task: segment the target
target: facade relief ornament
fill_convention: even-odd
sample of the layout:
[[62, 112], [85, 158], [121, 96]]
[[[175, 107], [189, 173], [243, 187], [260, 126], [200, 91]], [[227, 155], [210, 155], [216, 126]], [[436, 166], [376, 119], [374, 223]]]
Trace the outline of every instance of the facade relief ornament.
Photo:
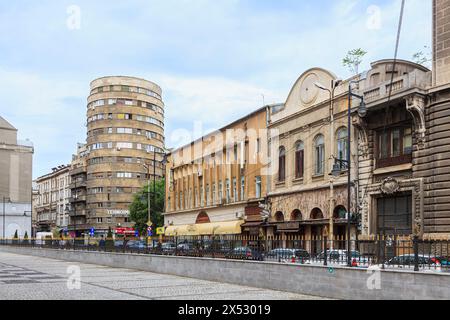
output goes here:
[[391, 195], [394, 194], [399, 191], [400, 187], [400, 185], [398, 181], [395, 178], [389, 177], [385, 179], [384, 179], [382, 183], [380, 188], [382, 193], [387, 195]]
[[426, 101], [424, 96], [418, 94], [414, 94], [406, 97], [406, 103], [407, 109], [413, 117], [416, 129], [416, 135], [419, 148], [423, 148], [425, 144], [426, 140], [426, 130], [425, 113], [425, 109]]
[[367, 157], [369, 154], [369, 148], [368, 137], [369, 135], [367, 125], [364, 119], [358, 116], [353, 116], [352, 119], [353, 126], [357, 129], [358, 129], [358, 149], [363, 157]]

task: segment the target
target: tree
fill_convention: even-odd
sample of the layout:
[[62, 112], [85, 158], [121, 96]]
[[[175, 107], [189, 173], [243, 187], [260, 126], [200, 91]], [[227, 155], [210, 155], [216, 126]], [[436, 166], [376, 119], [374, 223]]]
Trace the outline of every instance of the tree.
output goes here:
[[155, 182], [151, 182], [150, 186], [146, 186], [139, 191], [134, 197], [134, 199], [130, 207], [130, 218], [135, 224], [135, 229], [138, 230], [141, 235], [146, 234], [148, 226], [148, 193], [150, 188], [150, 198], [151, 220], [154, 228], [162, 227], [164, 224], [164, 219], [162, 215], [164, 210], [165, 192], [165, 180], [162, 179]]
[[367, 52], [360, 48], [356, 49], [354, 49], [349, 51], [342, 61], [343, 65], [349, 69], [349, 71], [356, 75], [360, 74], [359, 73], [359, 67], [362, 62], [364, 57], [367, 53]]
[[414, 54], [413, 53], [412, 61], [416, 63], [427, 67], [431, 61], [431, 54], [429, 51], [430, 48], [428, 46], [424, 46], [424, 50], [427, 50], [427, 52], [421, 51], [419, 51]]
[[27, 231], [25, 231], [24, 237], [24, 241], [27, 245], [29, 241], [29, 237]]
[[105, 243], [105, 245], [107, 249], [111, 249], [114, 248], [114, 243], [112, 231], [110, 226], [108, 229], [107, 237]]

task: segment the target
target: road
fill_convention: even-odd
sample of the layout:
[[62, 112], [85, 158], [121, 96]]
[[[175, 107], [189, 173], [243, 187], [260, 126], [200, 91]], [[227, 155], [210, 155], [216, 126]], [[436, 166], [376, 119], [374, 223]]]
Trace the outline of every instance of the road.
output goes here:
[[[144, 300], [166, 300], [170, 299], [183, 300], [314, 300], [323, 298], [296, 294], [214, 282], [148, 272], [63, 261], [45, 258], [0, 252], [0, 300]], [[76, 277], [79, 271], [80, 276]]]

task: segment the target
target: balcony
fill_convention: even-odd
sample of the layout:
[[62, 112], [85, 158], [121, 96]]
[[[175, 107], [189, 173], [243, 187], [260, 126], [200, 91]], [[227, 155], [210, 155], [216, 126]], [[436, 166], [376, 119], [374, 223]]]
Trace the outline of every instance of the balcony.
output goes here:
[[72, 176], [84, 173], [86, 173], [86, 167], [82, 166], [80, 167], [74, 168], [70, 170], [70, 175]]
[[79, 195], [76, 197], [71, 197], [69, 198], [69, 202], [71, 203], [86, 202], [86, 195]]
[[88, 185], [87, 184], [86, 180], [81, 181], [71, 182], [69, 186], [70, 189], [83, 188], [84, 188]]
[[69, 217], [81, 217], [86, 216], [87, 213], [85, 209], [82, 209], [78, 210], [73, 210], [69, 211]]

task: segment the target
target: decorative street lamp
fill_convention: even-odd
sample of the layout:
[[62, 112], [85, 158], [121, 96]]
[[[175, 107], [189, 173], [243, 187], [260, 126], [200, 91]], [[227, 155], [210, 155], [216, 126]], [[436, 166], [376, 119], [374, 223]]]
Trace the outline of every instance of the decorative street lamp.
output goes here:
[[3, 242], [5, 239], [5, 229], [6, 221], [5, 223], [6, 209], [6, 201], [8, 201], [8, 203], [11, 203], [11, 199], [8, 197], [3, 196], [2, 198], [3, 200], [3, 229], [2, 236]]

